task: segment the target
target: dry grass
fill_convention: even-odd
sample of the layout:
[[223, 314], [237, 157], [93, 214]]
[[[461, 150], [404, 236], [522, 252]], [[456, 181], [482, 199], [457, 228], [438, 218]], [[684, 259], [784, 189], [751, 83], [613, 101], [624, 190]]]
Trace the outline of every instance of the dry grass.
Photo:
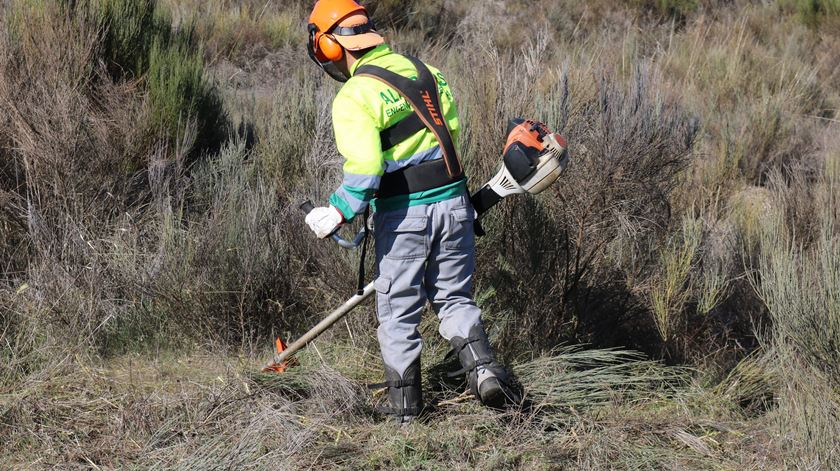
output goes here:
[[[536, 10], [526, 1], [384, 1], [369, 5], [395, 45], [442, 67], [456, 92], [464, 125], [462, 153], [475, 184], [494, 171], [506, 120], [521, 115], [543, 119], [570, 139], [574, 165], [551, 193], [504, 202], [485, 223], [490, 234], [480, 242], [478, 293], [494, 341], [527, 387], [531, 408], [499, 414], [481, 408], [445, 377], [447, 348], [430, 317], [422, 325], [430, 416], [410, 428], [398, 429], [372, 412], [377, 400], [362, 388], [380, 377], [373, 308], [367, 305], [300, 355], [302, 366], [281, 377], [256, 374], [275, 333], [294, 338], [353, 290], [356, 256], [312, 241], [295, 207], [302, 198], [323, 199], [338, 185], [340, 157], [331, 140], [329, 104], [337, 88], [308, 63], [300, 41], [308, 5], [302, 1], [102, 1], [66, 3], [17, 0], [0, 4], [0, 104], [0, 288], [0, 468], [366, 469], [832, 469], [838, 466], [838, 259], [840, 56], [837, 4], [832, 1], [727, 2], [695, 1], [560, 2]], [[221, 145], [229, 120], [242, 131]], [[95, 14], [105, 4], [118, 13]]]
[[[741, 454], [740, 461], [758, 467], [760, 456], [750, 454], [749, 441], [735, 435], [728, 418], [700, 418], [684, 409], [699, 398], [686, 387], [684, 375], [625, 352], [565, 350], [520, 366], [518, 370], [535, 405], [532, 410], [498, 415], [482, 409], [452, 389], [430, 394], [435, 411], [422, 422], [406, 430], [380, 420], [372, 410], [373, 401], [360, 386], [359, 367], [342, 361], [341, 356], [367, 357], [368, 353], [346, 345], [319, 345], [318, 354], [311, 350], [301, 355], [301, 366], [280, 377], [252, 373], [258, 365], [253, 359], [201, 354], [186, 356], [125, 355], [104, 362], [88, 358], [62, 358], [50, 368], [50, 382], [27, 381], [0, 396], [0, 416], [8, 426], [0, 430], [0, 435], [10, 452], [3, 457], [3, 466], [35, 468], [66, 467], [216, 469], [377, 468], [388, 465], [402, 468], [549, 469], [571, 462], [590, 470], [612, 465], [652, 467], [674, 462], [705, 468], [733, 464], [732, 453]], [[30, 455], [37, 445], [38, 459]]]
[[190, 0], [163, 0], [159, 3], [172, 13], [176, 24], [192, 24], [205, 49], [208, 58], [212, 63], [222, 59], [228, 59], [244, 65], [259, 59], [274, 50], [287, 47], [299, 40], [303, 23], [307, 12], [302, 1], [271, 1], [259, 0], [231, 1], [223, 0], [210, 2]]

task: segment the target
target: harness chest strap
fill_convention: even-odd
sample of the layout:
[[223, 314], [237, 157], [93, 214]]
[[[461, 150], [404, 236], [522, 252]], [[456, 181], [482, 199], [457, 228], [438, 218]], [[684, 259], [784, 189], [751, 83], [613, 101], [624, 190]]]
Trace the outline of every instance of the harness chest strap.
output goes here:
[[396, 172], [387, 173], [383, 177], [378, 196], [385, 197], [422, 191], [442, 186], [463, 179], [463, 168], [458, 158], [454, 142], [443, 115], [436, 81], [430, 70], [419, 60], [410, 56], [405, 56], [417, 70], [417, 80], [412, 80], [383, 68], [372, 65], [364, 65], [357, 70], [354, 76], [364, 76], [378, 80], [396, 90], [411, 105], [413, 112], [395, 125], [382, 131], [380, 135], [383, 150], [390, 149], [425, 128], [432, 132], [441, 147], [443, 158], [439, 161], [432, 161], [408, 167]]

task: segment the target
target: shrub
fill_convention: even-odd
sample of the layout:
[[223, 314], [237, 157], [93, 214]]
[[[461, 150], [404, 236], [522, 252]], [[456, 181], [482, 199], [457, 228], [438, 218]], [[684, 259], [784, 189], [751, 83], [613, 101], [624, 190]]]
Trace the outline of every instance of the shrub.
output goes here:
[[179, 331], [174, 340], [198, 339], [243, 344], [256, 336], [268, 337], [271, 326], [282, 325], [287, 328], [295, 322], [284, 317], [288, 305], [302, 302], [291, 290], [295, 280], [276, 268], [291, 265], [286, 228], [281, 222], [291, 209], [280, 205], [274, 186], [263, 183], [260, 171], [241, 142], [227, 144], [216, 158], [198, 162], [188, 175], [182, 161], [174, 165], [158, 160], [149, 169], [154, 202], [149, 209], [141, 213], [144, 220], [140, 227], [130, 223], [130, 231], [114, 233], [109, 242], [113, 247], [107, 266], [114, 277], [131, 286], [128, 308], [123, 315], [108, 325], [100, 339], [106, 352], [119, 352], [136, 345], [137, 339], [130, 339], [131, 333], [143, 335], [148, 342], [166, 341], [167, 332]]
[[670, 222], [669, 195], [689, 161], [698, 129], [697, 121], [659, 93], [661, 79], [640, 66], [628, 85], [603, 74], [593, 87], [589, 78], [592, 69], [578, 69], [573, 76], [540, 62], [548, 43], [528, 44], [516, 58], [492, 51], [455, 74], [464, 130], [462, 149], [470, 176], [481, 183], [497, 166], [506, 120], [518, 115], [537, 116], [569, 139], [572, 163], [560, 182], [539, 198], [519, 197], [500, 205], [482, 221], [489, 235], [479, 244], [480, 287], [492, 288], [494, 295], [486, 309], [498, 322], [506, 345], [551, 347], [562, 339], [585, 339], [611, 345], [626, 342], [651, 348], [649, 335], [655, 332], [635, 286], [653, 264], [650, 247], [663, 237]]
[[[815, 369], [822, 370], [840, 392], [840, 299], [837, 295], [840, 290], [840, 239], [837, 226], [840, 197], [837, 176], [831, 176], [823, 184], [825, 190], [818, 195], [821, 209], [817, 215], [821, 223], [815, 243], [807, 249], [796, 243], [793, 234], [798, 228], [784, 225], [784, 221], [779, 221], [763, 234], [762, 245], [760, 291], [773, 319], [774, 337], [777, 341], [790, 346], [795, 354], [803, 359]], [[790, 234], [785, 233], [786, 226]]]
[[189, 125], [195, 125], [197, 130], [196, 143], [198, 149], [202, 150], [218, 146], [224, 138], [226, 120], [221, 101], [215, 88], [205, 77], [204, 62], [200, 52], [192, 50], [189, 44], [180, 41], [167, 46], [157, 42], [153, 43], [150, 51], [147, 81], [153, 129], [168, 137], [172, 143], [177, 142], [183, 138], [183, 129]]
[[112, 77], [116, 80], [127, 78], [138, 78], [144, 75], [148, 69], [151, 61], [150, 54], [154, 45], [159, 43], [168, 44], [171, 36], [171, 27], [172, 19], [159, 8], [156, 0], [94, 0], [91, 7], [103, 28], [103, 55]]
[[217, 90], [205, 77], [203, 53], [194, 38], [194, 24], [186, 20], [174, 31], [172, 15], [155, 0], [128, 1], [124, 0], [97, 0], [87, 6], [99, 20], [103, 30], [102, 53], [113, 80], [143, 79], [148, 90], [151, 109], [150, 131], [168, 138], [172, 144], [183, 138], [183, 129], [190, 123], [197, 127], [196, 145], [198, 151], [218, 147], [224, 138], [226, 119]]
[[[0, 122], [3, 161], [0, 165], [1, 196], [5, 203], [0, 211], [0, 223], [11, 230], [0, 237], [4, 268], [3, 283], [9, 284], [2, 297], [9, 299], [9, 332], [32, 335], [17, 343], [39, 352], [41, 345], [98, 346], [107, 331], [145, 300], [133, 288], [137, 282], [112, 265], [112, 247], [100, 245], [122, 227], [123, 218], [144, 219], [144, 203], [154, 195], [147, 176], [148, 162], [155, 149], [167, 149], [148, 137], [151, 120], [141, 85], [155, 83], [148, 95], [156, 107], [170, 113], [161, 126], [184, 127], [188, 117], [200, 123], [219, 117], [196, 94], [206, 98], [210, 93], [199, 54], [170, 46], [154, 56], [156, 75], [145, 81], [126, 77], [117, 83], [99, 66], [105, 42], [99, 16], [93, 15], [90, 4], [14, 3], [14, 16], [2, 18], [9, 26], [0, 35], [5, 54], [0, 59], [0, 101], [7, 112]], [[190, 148], [195, 139], [182, 132], [177, 142]], [[29, 288], [6, 298], [25, 282]], [[37, 319], [35, 326], [27, 326], [26, 319]], [[136, 11], [128, 7], [109, 12]], [[129, 41], [112, 43], [126, 46]], [[184, 63], [184, 56], [195, 58]], [[140, 255], [125, 256], [136, 260]]]

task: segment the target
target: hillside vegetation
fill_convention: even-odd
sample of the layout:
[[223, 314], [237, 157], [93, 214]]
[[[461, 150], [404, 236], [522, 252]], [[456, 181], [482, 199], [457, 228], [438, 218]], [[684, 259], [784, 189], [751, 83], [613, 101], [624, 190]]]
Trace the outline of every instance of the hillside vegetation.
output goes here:
[[477, 295], [493, 343], [525, 385], [530, 407], [501, 413], [482, 409], [448, 373], [456, 368], [430, 311], [422, 324], [425, 393], [432, 410], [423, 421], [400, 429], [373, 411], [382, 396], [364, 387], [382, 378], [372, 303], [365, 304], [299, 355], [300, 365], [281, 375], [260, 374], [276, 335], [293, 340], [353, 293], [358, 255], [313, 238], [296, 206], [303, 200], [324, 201], [341, 181], [340, 161], [332, 136], [329, 107], [339, 85], [320, 73], [305, 55], [305, 24], [311, 2], [300, 0], [8, 0], [0, 3], [0, 469], [781, 469], [840, 469], [840, 212], [840, 3], [836, 0], [654, 0], [529, 2], [522, 0], [371, 0], [366, 3], [394, 48], [441, 67], [455, 91], [463, 127], [461, 153], [474, 189], [497, 169], [507, 120], [519, 116], [540, 119], [568, 138], [573, 163], [554, 188], [535, 198], [513, 197], [489, 213], [478, 247]]

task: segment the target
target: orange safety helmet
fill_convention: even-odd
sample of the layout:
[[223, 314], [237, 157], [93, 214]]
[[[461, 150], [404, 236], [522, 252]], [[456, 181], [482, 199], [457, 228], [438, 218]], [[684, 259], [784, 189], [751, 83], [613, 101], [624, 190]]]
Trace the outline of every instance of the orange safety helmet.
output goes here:
[[309, 34], [308, 49], [309, 56], [330, 75], [343, 82], [348, 79], [341, 74], [335, 76], [334, 66], [330, 67], [331, 63], [342, 59], [345, 49], [353, 51], [366, 49], [384, 43], [384, 38], [378, 33], [365, 8], [353, 0], [318, 0], [313, 8], [309, 21], [308, 30]]

